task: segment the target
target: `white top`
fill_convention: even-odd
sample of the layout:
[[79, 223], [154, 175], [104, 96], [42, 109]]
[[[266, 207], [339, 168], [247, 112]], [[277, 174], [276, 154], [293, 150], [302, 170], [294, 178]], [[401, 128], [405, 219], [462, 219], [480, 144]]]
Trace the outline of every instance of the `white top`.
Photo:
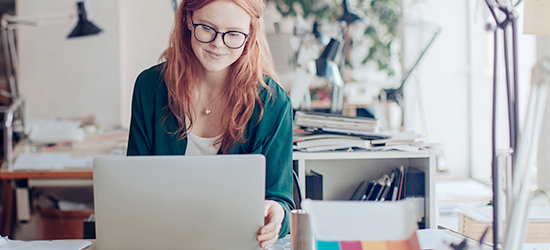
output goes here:
[[200, 137], [192, 133], [188, 133], [187, 139], [187, 147], [185, 155], [215, 155], [218, 153], [220, 144], [214, 146], [214, 142], [218, 139], [220, 135], [210, 138], [206, 138]]

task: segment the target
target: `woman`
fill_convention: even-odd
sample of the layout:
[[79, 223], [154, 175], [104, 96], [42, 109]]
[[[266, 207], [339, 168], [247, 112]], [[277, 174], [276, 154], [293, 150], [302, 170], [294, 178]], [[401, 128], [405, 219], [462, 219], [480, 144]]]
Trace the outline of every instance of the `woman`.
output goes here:
[[164, 62], [141, 73], [135, 83], [132, 107], [132, 114], [127, 155], [197, 155], [220, 154], [263, 154], [266, 158], [265, 224], [259, 231], [257, 238], [261, 247], [266, 248], [274, 243], [278, 237], [284, 237], [289, 231], [288, 221], [290, 209], [294, 206], [292, 198], [292, 109], [288, 96], [274, 80], [274, 68], [265, 35], [260, 26], [260, 20], [265, 6], [263, 0], [183, 0], [177, 12], [169, 46], [160, 57]]

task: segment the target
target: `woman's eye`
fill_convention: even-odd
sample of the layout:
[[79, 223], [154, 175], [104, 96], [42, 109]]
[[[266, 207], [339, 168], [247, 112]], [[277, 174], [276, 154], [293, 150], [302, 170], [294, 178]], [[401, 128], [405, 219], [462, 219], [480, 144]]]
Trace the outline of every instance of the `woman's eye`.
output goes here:
[[207, 31], [213, 31], [213, 28], [212, 28], [208, 26], [202, 25], [202, 28]]

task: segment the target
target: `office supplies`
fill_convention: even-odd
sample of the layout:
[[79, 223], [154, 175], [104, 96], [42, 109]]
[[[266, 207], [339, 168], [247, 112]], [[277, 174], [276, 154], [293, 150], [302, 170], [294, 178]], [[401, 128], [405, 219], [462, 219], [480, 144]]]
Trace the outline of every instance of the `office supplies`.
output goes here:
[[[306, 173], [312, 170], [323, 174], [323, 195], [324, 201], [339, 200], [349, 200], [353, 194], [360, 182], [364, 181], [368, 182], [377, 179], [383, 174], [388, 174], [398, 166], [413, 166], [425, 172], [426, 196], [424, 200], [424, 207], [426, 208], [421, 211], [427, 228], [437, 228], [436, 218], [435, 183], [435, 168], [434, 153], [426, 150], [414, 152], [391, 151], [385, 152], [342, 152], [316, 153], [294, 152], [293, 157], [295, 161], [295, 167], [301, 187], [305, 187], [305, 177]], [[389, 203], [387, 199], [384, 203]]]
[[360, 200], [363, 195], [365, 192], [367, 185], [366, 181], [362, 181], [358, 186], [357, 188], [354, 192], [350, 199], [351, 200]]
[[96, 231], [98, 249], [255, 249], [260, 249], [256, 237], [260, 228], [264, 223], [265, 158], [262, 154], [250, 155], [180, 156], [98, 157], [94, 160], [94, 192]]
[[392, 200], [398, 200], [402, 199], [402, 192], [405, 180], [405, 171], [403, 166], [400, 166], [399, 168], [400, 176], [398, 184], [398, 191], [395, 199]]
[[416, 168], [412, 167], [409, 167], [405, 173], [405, 176], [404, 181], [405, 179], [404, 188], [404, 197], [424, 197], [425, 195], [425, 186], [424, 182], [425, 178], [425, 173]]
[[48, 241], [50, 240], [38, 241], [31, 241], [11, 240], [6, 237], [0, 237], [0, 249], [29, 249], [52, 250], [79, 250], [83, 249], [92, 244], [90, 241], [82, 240], [74, 240], [68, 241], [60, 240]]
[[368, 200], [368, 196], [369, 198], [372, 194], [374, 189], [375, 184], [376, 186], [376, 181], [370, 181], [367, 185], [367, 187], [364, 194], [363, 195], [360, 200], [363, 201]]
[[[303, 209], [308, 213], [311, 225], [311, 231], [314, 237], [318, 249], [363, 249], [416, 250], [420, 249], [416, 234], [417, 226], [416, 222], [409, 214], [414, 212], [414, 207], [410, 205], [407, 201], [391, 202], [365, 202], [343, 201], [322, 201], [304, 200], [302, 204]], [[344, 248], [343, 244], [350, 248]], [[352, 244], [356, 248], [351, 248]]]
[[490, 228], [488, 225], [485, 230], [479, 240], [479, 246], [481, 247], [483, 243], [485, 237]]
[[379, 132], [378, 127], [378, 122], [375, 118], [359, 117], [353, 117], [336, 114], [323, 113], [319, 112], [312, 112], [296, 111], [294, 121], [296, 126], [310, 128], [315, 128], [322, 129], [326, 128], [333, 129], [341, 129], [362, 131], [369, 132]]
[[379, 196], [379, 201], [385, 201], [391, 188], [392, 182], [393, 182], [395, 177], [395, 173], [393, 171], [390, 176], [386, 181], [386, 186], [385, 184], [384, 190], [380, 197]]
[[322, 200], [323, 198], [323, 176], [320, 174], [314, 171], [309, 170], [311, 171], [306, 175], [306, 198], [309, 198], [315, 200]]
[[[492, 206], [485, 206], [483, 207], [464, 209], [458, 209], [458, 216], [459, 220], [458, 227], [458, 232], [471, 237], [476, 238], [483, 234], [484, 230], [492, 225]], [[526, 219], [528, 223], [525, 237], [523, 238], [523, 242], [530, 243], [537, 243], [550, 242], [550, 207], [546, 206], [530, 206], [528, 212], [528, 216]], [[492, 242], [493, 238], [493, 231], [491, 230], [484, 236], [484, 241]]]
[[311, 233], [309, 217], [307, 213], [303, 210], [298, 210], [296, 209], [291, 211], [290, 217], [290, 221], [291, 249], [294, 250], [314, 250], [313, 245], [314, 247], [313, 240]]

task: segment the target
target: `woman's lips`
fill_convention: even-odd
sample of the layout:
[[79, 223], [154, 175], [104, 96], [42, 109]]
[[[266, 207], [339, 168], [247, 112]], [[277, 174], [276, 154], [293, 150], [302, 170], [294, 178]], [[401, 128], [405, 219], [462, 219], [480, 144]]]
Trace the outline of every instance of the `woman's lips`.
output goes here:
[[206, 51], [209, 56], [213, 59], [218, 60], [223, 59], [226, 55], [222, 53], [217, 53], [210, 51]]

